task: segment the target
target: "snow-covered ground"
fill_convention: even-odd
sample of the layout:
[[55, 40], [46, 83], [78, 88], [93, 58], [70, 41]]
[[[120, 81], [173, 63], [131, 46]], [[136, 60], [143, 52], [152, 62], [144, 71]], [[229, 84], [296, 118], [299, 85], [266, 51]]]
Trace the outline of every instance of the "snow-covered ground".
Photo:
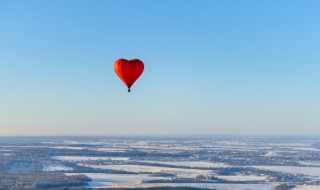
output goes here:
[[108, 144], [111, 142], [97, 141], [88, 141], [90, 142], [84, 141], [76, 141], [70, 140], [66, 140], [62, 142], [63, 144], [74, 145], [80, 145], [78, 144], [85, 145], [99, 145]]
[[293, 147], [292, 150], [303, 151], [320, 151], [320, 149], [311, 147]]
[[320, 190], [320, 185], [297, 185], [296, 187], [291, 190]]
[[215, 176], [221, 179], [227, 180], [230, 181], [265, 181], [267, 178], [267, 176], [263, 176], [249, 175], [248, 176], [242, 175], [233, 175], [227, 176], [217, 175], [219, 176]]
[[66, 166], [58, 165], [46, 165], [43, 167], [43, 171], [69, 171], [74, 169]]
[[121, 187], [128, 187], [132, 188], [139, 187], [137, 188], [150, 187], [162, 187], [166, 186], [177, 187], [181, 186], [188, 187], [193, 187], [213, 189], [226, 190], [272, 190], [277, 184], [269, 183], [271, 184], [239, 184], [235, 183], [231, 184], [221, 183], [141, 183], [145, 180], [164, 179], [169, 179], [165, 177], [156, 177], [145, 174], [132, 175], [130, 174], [112, 174], [90, 173], [65, 173], [68, 175], [75, 175], [82, 174], [87, 176], [91, 178], [92, 180], [87, 187], [94, 188], [116, 187], [120, 188]]
[[104, 148], [100, 148], [96, 149], [97, 151], [108, 152], [125, 152], [131, 149], [118, 148], [102, 147]]
[[202, 168], [219, 167], [223, 168], [224, 167], [232, 167], [231, 165], [222, 163], [209, 162], [203, 161], [179, 161], [175, 162], [171, 161], [144, 161], [142, 162], [148, 163], [152, 163], [168, 165], [177, 166], [197, 167]]
[[278, 156], [278, 153], [274, 151], [269, 151], [268, 153], [263, 156], [269, 157]]
[[66, 146], [56, 146], [52, 147], [48, 147], [50, 148], [63, 149], [65, 149], [78, 150], [82, 150], [86, 148], [87, 147], [80, 147]]
[[105, 169], [116, 170], [139, 173], [146, 172], [150, 172], [154, 173], [158, 172], [169, 173], [177, 175], [178, 177], [193, 178], [194, 178], [200, 175], [204, 175], [204, 176], [212, 174], [212, 170], [208, 170], [188, 169], [178, 168], [162, 167], [152, 166], [132, 165], [85, 165], [88, 167]]
[[192, 187], [209, 189], [222, 190], [272, 190], [279, 184], [248, 184], [234, 183], [230, 184], [222, 183], [143, 183], [145, 184], [133, 185], [121, 184], [109, 186], [110, 187], [119, 187], [136, 188], [157, 187]]
[[57, 142], [49, 141], [45, 141], [41, 143], [48, 144], [55, 144]]
[[127, 157], [96, 157], [80, 156], [53, 156], [50, 158], [62, 161], [68, 161], [73, 162], [80, 161], [97, 160], [123, 160], [125, 161], [130, 159]]
[[[287, 177], [286, 173], [295, 174], [302, 174], [310, 176], [313, 182], [307, 180], [300, 184], [306, 183], [311, 185], [315, 181], [320, 179], [320, 161], [316, 160], [320, 150], [318, 147], [319, 141], [300, 141], [272, 139], [234, 139], [220, 139], [187, 140], [183, 139], [179, 140], [155, 140], [131, 139], [127, 138], [123, 139], [106, 139], [108, 138], [94, 139], [86, 138], [82, 140], [78, 138], [74, 138], [70, 138], [44, 142], [31, 144], [19, 143], [3, 144], [8, 146], [0, 146], [0, 154], [3, 158], [9, 160], [18, 154], [14, 151], [21, 151], [22, 148], [42, 151], [43, 148], [50, 149], [50, 155], [58, 155], [50, 157], [56, 161], [49, 160], [41, 164], [44, 164], [43, 170], [48, 172], [61, 171], [70, 175], [76, 175], [75, 171], [62, 161], [74, 162], [79, 165], [87, 167], [133, 172], [138, 174], [117, 174], [95, 173], [83, 173], [92, 179], [88, 187], [98, 188], [99, 187], [148, 187], [171, 186], [185, 186], [224, 190], [271, 190], [279, 184], [268, 181], [268, 172], [262, 172], [266, 176], [255, 176], [256, 172], [250, 169], [255, 168], [267, 171], [282, 172], [274, 175]], [[231, 182], [229, 183], [199, 183], [176, 183], [143, 183], [144, 180], [165, 179], [171, 179], [176, 177], [155, 177], [161, 175], [151, 175], [161, 173], [172, 174], [181, 178], [195, 178], [200, 175], [207, 176], [214, 176]], [[24, 162], [17, 161], [7, 170], [14, 171], [35, 171], [39, 168], [37, 163], [37, 159]], [[320, 186], [308, 185], [299, 185], [294, 188], [296, 190], [309, 190], [320, 189]], [[91, 154], [95, 156], [71, 156], [72, 155], [88, 155], [93, 151], [101, 151]], [[290, 178], [284, 178], [287, 183], [291, 183]], [[110, 154], [105, 152], [114, 152], [112, 155], [121, 155], [114, 157]], [[302, 176], [294, 176], [298, 179], [304, 180]], [[243, 167], [248, 168], [248, 172], [241, 170]], [[70, 156], [61, 156], [65, 154], [70, 151]], [[161, 164], [164, 166], [151, 166], [149, 165]], [[251, 184], [244, 183], [249, 181], [256, 181]], [[147, 154], [141, 154], [141, 152], [150, 152]], [[275, 166], [280, 163], [284, 164], [281, 166]], [[107, 155], [101, 157], [94, 155]], [[79, 154], [81, 150], [85, 154]], [[138, 151], [136, 155], [134, 151]], [[95, 172], [98, 170], [91, 170]], [[181, 152], [185, 153], [177, 154]]]
[[248, 146], [248, 143], [239, 141], [237, 140], [227, 140], [229, 141], [225, 140], [220, 140], [222, 141], [216, 141], [215, 144], [231, 145], [234, 146]]
[[282, 143], [279, 142], [275, 143], [269, 143], [271, 142], [267, 143], [269, 145], [279, 147], [310, 147], [312, 143], [310, 142], [302, 142], [298, 143], [294, 142]]
[[311, 166], [320, 167], [320, 160], [318, 161], [300, 161], [299, 163], [306, 166]]
[[288, 166], [249, 166], [251, 167], [259, 169], [268, 170], [278, 172], [288, 173], [295, 174], [301, 174], [306, 175], [319, 177], [320, 175], [320, 167], [306, 167]]
[[131, 174], [113, 174], [93, 173], [66, 173], [66, 175], [77, 175], [82, 174], [87, 176], [91, 178], [93, 180], [89, 182], [89, 183], [87, 187], [94, 188], [99, 188], [114, 186], [119, 186], [134, 185], [139, 186], [143, 181], [147, 180], [164, 179], [168, 179], [170, 178], [162, 177], [156, 177], [145, 174], [137, 174], [139, 175]]

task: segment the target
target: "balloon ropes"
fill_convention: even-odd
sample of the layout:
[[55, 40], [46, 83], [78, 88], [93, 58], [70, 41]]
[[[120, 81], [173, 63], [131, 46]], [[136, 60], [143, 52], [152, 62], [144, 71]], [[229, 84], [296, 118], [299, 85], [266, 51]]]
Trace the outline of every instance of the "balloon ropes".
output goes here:
[[122, 59], [118, 59], [114, 64], [114, 70], [115, 72], [118, 76], [124, 83], [128, 88], [128, 92], [132, 91], [130, 90], [131, 87], [138, 78], [140, 77], [143, 72], [144, 68], [144, 66], [143, 62], [137, 59], [130, 60]]

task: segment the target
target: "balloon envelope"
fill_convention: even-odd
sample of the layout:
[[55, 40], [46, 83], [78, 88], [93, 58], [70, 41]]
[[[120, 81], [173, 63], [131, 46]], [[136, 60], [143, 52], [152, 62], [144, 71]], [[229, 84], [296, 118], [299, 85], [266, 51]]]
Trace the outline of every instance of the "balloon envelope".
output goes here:
[[124, 59], [120, 59], [114, 62], [114, 70], [115, 72], [118, 76], [125, 84], [128, 88], [129, 93], [130, 91], [131, 86], [134, 84], [134, 83], [141, 75], [142, 74], [144, 69], [144, 65], [143, 62], [137, 59], [129, 60]]

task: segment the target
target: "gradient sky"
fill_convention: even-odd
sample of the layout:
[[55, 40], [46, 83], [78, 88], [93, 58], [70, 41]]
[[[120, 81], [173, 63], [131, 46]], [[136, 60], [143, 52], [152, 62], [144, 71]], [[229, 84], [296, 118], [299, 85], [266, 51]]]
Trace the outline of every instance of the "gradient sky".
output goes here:
[[[0, 0], [0, 135], [143, 135], [154, 134], [158, 135], [195, 134], [218, 135], [320, 135], [320, 1], [303, 0], [237, 1], [219, 0], [154, 0], [118, 0], [110, 1], [74, 0], [24, 1]], [[145, 63], [145, 71], [141, 77], [134, 85], [130, 94], [113, 71], [113, 62], [120, 58], [132, 59], [137, 57]]]

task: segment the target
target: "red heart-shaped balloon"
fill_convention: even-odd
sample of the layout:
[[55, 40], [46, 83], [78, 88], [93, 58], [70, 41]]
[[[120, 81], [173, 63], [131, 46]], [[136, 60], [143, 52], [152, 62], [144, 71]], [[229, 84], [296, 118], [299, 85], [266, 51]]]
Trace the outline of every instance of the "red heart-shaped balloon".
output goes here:
[[129, 93], [130, 91], [131, 86], [134, 84], [134, 83], [141, 75], [142, 74], [144, 69], [144, 65], [143, 62], [137, 59], [129, 60], [124, 59], [120, 59], [116, 61], [115, 60], [114, 67], [115, 72], [121, 80], [125, 83], [128, 88]]

